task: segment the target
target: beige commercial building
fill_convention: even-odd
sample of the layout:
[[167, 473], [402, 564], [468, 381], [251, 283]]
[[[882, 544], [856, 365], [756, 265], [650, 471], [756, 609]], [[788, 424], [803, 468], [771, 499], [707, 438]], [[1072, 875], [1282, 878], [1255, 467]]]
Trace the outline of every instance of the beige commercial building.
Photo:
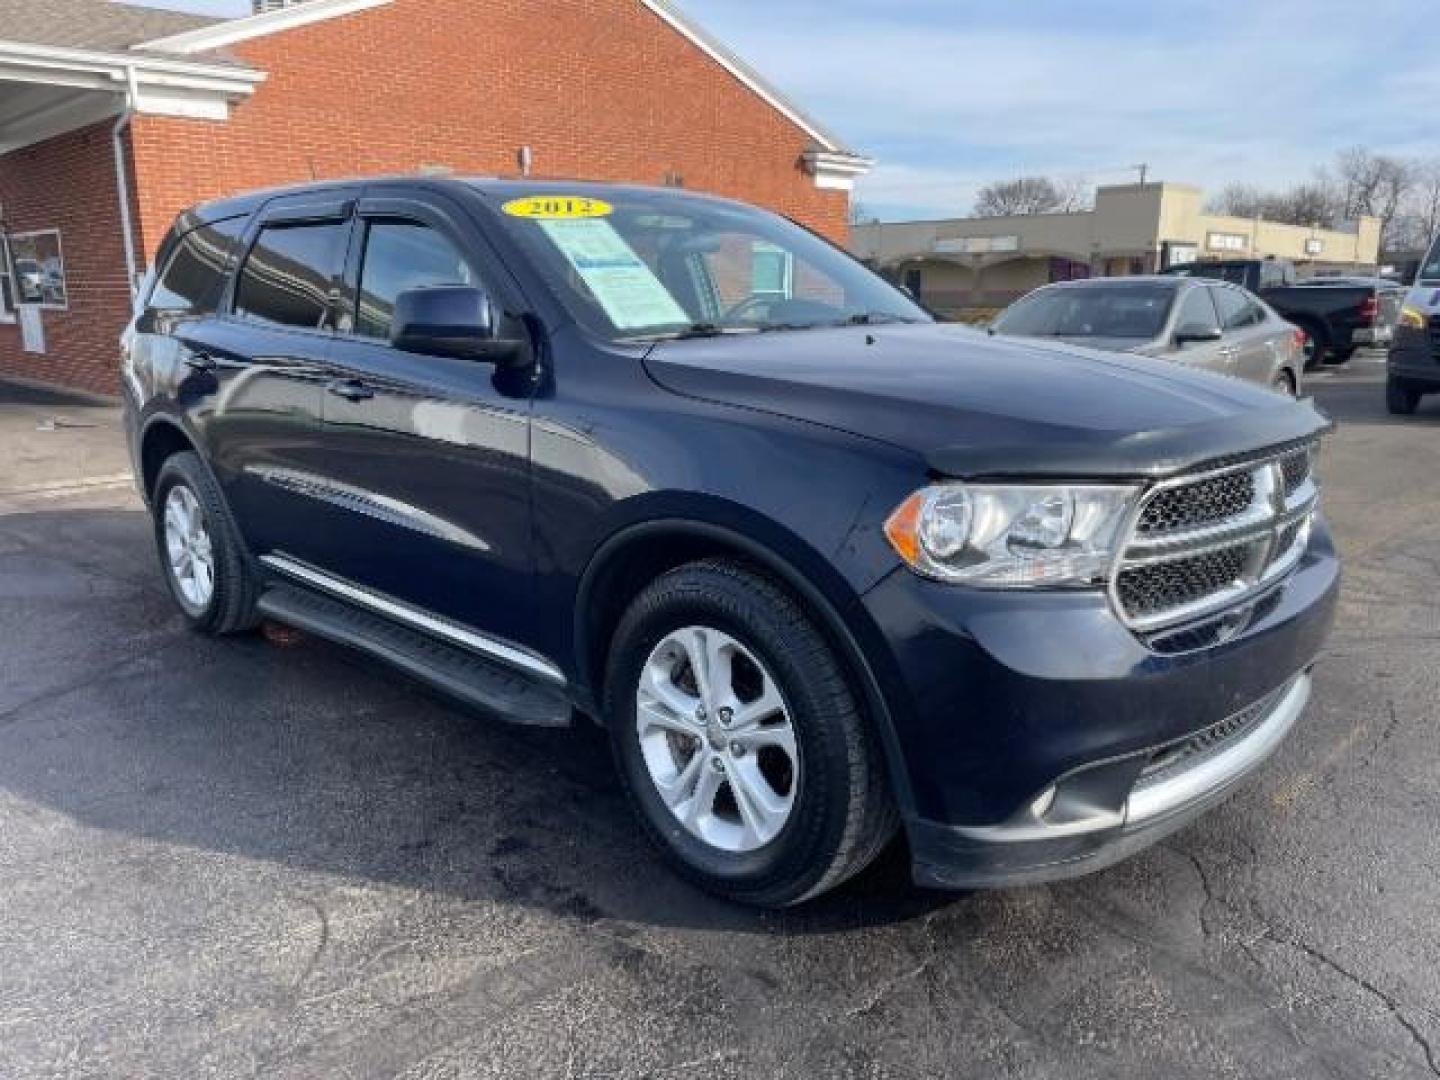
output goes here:
[[1044, 284], [1083, 277], [1151, 273], [1194, 260], [1274, 257], [1294, 260], [1302, 275], [1327, 270], [1373, 268], [1378, 258], [1379, 221], [1365, 217], [1341, 230], [1299, 227], [1261, 220], [1203, 213], [1204, 192], [1193, 185], [1157, 183], [1099, 187], [1093, 210], [1084, 212], [857, 225], [852, 231], [852, 251], [893, 280], [904, 283], [933, 310], [960, 317], [991, 311]]

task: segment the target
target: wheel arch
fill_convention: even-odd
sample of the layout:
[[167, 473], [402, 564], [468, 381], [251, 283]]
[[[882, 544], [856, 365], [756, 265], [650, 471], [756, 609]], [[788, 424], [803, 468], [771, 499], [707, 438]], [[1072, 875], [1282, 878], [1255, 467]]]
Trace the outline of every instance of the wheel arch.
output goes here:
[[906, 813], [913, 805], [913, 797], [882, 676], [874, 660], [884, 653], [878, 629], [869, 624], [858, 596], [838, 572], [798, 539], [771, 525], [777, 535], [761, 538], [727, 525], [689, 518], [661, 517], [634, 523], [613, 534], [596, 552], [579, 581], [574, 611], [575, 669], [590, 711], [598, 716], [609, 643], [624, 611], [647, 584], [673, 568], [707, 558], [730, 558], [748, 564], [779, 582], [799, 600], [835, 651], [865, 703], [882, 748], [897, 805]]
[[193, 452], [202, 458], [196, 441], [182, 425], [171, 417], [159, 415], [148, 420], [142, 430], [139, 442], [138, 461], [140, 471], [139, 482], [143, 496], [148, 503], [154, 490], [154, 486], [165, 461], [176, 453]]

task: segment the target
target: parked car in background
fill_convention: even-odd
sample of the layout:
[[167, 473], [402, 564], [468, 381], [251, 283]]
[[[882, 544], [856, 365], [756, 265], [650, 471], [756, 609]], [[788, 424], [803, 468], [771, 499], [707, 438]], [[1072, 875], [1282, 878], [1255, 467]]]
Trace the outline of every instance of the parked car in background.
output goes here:
[[1248, 289], [1307, 334], [1306, 366], [1313, 368], [1328, 358], [1338, 362], [1347, 362], [1358, 348], [1389, 345], [1401, 302], [1401, 293], [1373, 280], [1321, 286], [1320, 278], [1304, 284], [1299, 282], [1293, 264], [1287, 260], [1267, 259], [1263, 260], [1223, 260], [1189, 263], [1166, 271], [1169, 275], [1222, 280]]
[[1294, 395], [1300, 393], [1303, 364], [1303, 336], [1247, 290], [1222, 282], [1161, 276], [1138, 276], [1122, 278], [1099, 278], [1046, 285], [1015, 302], [992, 322], [990, 332], [1006, 336], [1055, 339], [1092, 348], [1163, 358], [1191, 368], [1237, 377]]
[[13, 262], [17, 280], [19, 300], [23, 303], [41, 303], [44, 299], [46, 275], [39, 262], [33, 259], [18, 258]]
[[[166, 583], [183, 618], [198, 631], [223, 636], [272, 618], [342, 642], [514, 722], [567, 726], [578, 711], [608, 729], [618, 773], [645, 832], [684, 875], [723, 896], [763, 905], [794, 904], [832, 888], [871, 862], [903, 826], [918, 881], [956, 889], [1026, 883], [1096, 870], [1162, 838], [1226, 797], [1279, 747], [1302, 713], [1338, 598], [1339, 562], [1321, 512], [1314, 458], [1329, 422], [1309, 403], [1153, 361], [935, 324], [905, 296], [823, 239], [770, 212], [684, 191], [593, 184], [417, 178], [312, 185], [212, 203], [182, 217], [167, 237], [121, 349], [126, 429]], [[545, 783], [540, 767], [514, 780]]]
[[1406, 296], [1398, 321], [1388, 359], [1387, 384], [1387, 407], [1392, 414], [1407, 415], [1414, 413], [1424, 395], [1440, 392], [1440, 236], [1437, 236], [1417, 272], [1415, 283]]

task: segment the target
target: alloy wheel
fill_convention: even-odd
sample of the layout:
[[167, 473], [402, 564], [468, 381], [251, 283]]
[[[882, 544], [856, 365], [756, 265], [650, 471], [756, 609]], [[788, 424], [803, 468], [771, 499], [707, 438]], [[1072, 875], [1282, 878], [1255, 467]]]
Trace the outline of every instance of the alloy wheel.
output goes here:
[[740, 641], [711, 627], [693, 626], [670, 633], [655, 646], [642, 670], [636, 694], [636, 721], [642, 754], [655, 790], [678, 822], [694, 837], [721, 851], [738, 854], [758, 850], [775, 840], [790, 819], [801, 777], [801, 764], [789, 708], [770, 672]]
[[198, 612], [207, 608], [214, 594], [215, 562], [213, 543], [206, 526], [204, 514], [194, 493], [185, 484], [176, 484], [167, 495], [164, 511], [164, 536], [169, 569], [177, 589], [185, 602]]

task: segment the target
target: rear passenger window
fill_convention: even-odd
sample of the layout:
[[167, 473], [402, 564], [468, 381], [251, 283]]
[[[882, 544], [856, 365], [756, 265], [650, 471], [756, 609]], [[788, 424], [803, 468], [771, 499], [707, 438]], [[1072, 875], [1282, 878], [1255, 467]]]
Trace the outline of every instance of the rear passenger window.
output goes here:
[[368, 224], [360, 278], [360, 290], [355, 332], [364, 336], [389, 340], [396, 298], [402, 291], [441, 285], [474, 285], [475, 277], [464, 257], [448, 238], [430, 227], [414, 222], [376, 220]]
[[1235, 289], [1221, 288], [1214, 290], [1216, 306], [1219, 312], [1222, 327], [1227, 330], [1240, 329], [1258, 324], [1265, 317], [1258, 305], [1245, 294]]
[[1203, 287], [1189, 289], [1186, 293], [1175, 325], [1178, 330], [1186, 330], [1201, 329], [1211, 331], [1219, 328], [1215, 306], [1210, 297], [1213, 290]]
[[237, 315], [281, 326], [321, 329], [329, 327], [332, 294], [342, 273], [349, 222], [317, 223], [264, 226], [241, 271], [234, 304]]
[[177, 242], [149, 298], [148, 307], [153, 311], [176, 316], [199, 316], [213, 313], [218, 302], [224, 277], [233, 248], [243, 230], [245, 218], [239, 217], [208, 224], [191, 230]]

